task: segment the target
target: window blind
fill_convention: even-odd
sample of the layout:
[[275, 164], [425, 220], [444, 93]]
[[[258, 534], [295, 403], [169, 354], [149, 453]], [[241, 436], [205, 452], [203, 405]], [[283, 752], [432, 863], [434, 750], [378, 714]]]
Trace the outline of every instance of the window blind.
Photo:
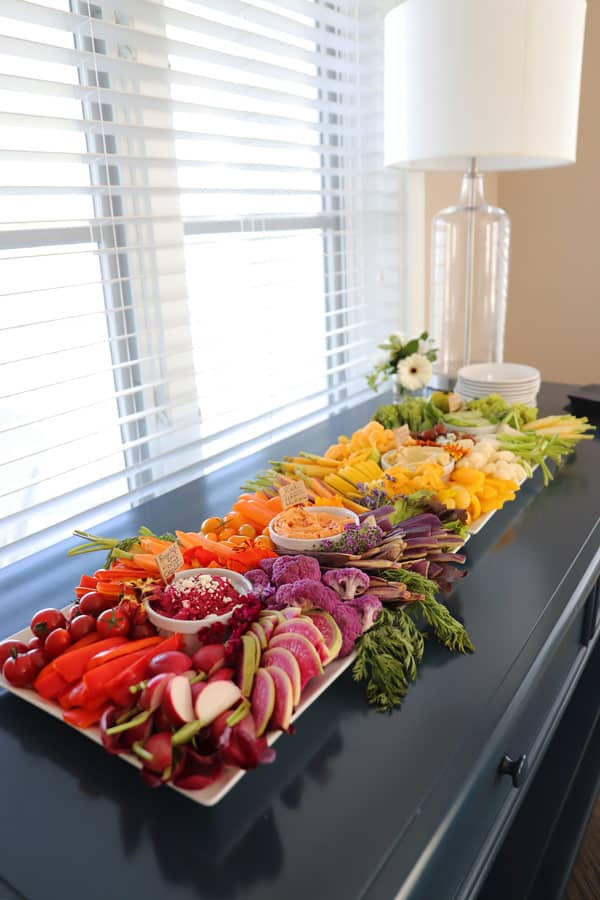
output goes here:
[[374, 345], [401, 317], [402, 288], [401, 247], [402, 184], [382, 167], [382, 19], [385, 3], [321, 3], [310, 0], [164, 0], [83, 3], [76, 0], [3, 0], [0, 12], [0, 500], [5, 562], [12, 560], [197, 476], [366, 397], [364, 374], [372, 363]]

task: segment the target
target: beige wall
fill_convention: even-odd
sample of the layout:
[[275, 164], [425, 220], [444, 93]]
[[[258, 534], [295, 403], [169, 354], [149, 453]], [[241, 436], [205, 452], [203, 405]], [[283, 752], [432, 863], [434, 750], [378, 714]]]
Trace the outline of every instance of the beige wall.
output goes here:
[[588, 0], [579, 122], [577, 163], [567, 167], [523, 173], [501, 174], [499, 178], [499, 202], [512, 218], [512, 232], [506, 350], [506, 360], [530, 362], [539, 368], [547, 380], [581, 383], [600, 381], [600, 0]]
[[[581, 383], [600, 382], [600, 0], [588, 0], [579, 125], [577, 164], [562, 168], [485, 176], [487, 200], [504, 208], [511, 218], [512, 230], [505, 360], [535, 364], [546, 380]], [[428, 283], [431, 217], [441, 208], [454, 202], [458, 196], [460, 175], [427, 174], [425, 181], [426, 270]]]

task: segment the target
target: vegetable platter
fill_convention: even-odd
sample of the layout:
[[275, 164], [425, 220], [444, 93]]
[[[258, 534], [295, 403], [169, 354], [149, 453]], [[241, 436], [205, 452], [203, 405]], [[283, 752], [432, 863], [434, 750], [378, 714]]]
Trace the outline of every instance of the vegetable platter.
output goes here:
[[429, 640], [436, 640], [452, 652], [468, 653], [474, 649], [464, 627], [440, 599], [465, 575], [463, 546], [517, 491], [538, 465], [546, 483], [552, 476], [547, 460], [559, 463], [581, 440], [591, 438], [588, 421], [566, 415], [537, 419], [536, 410], [510, 405], [494, 396], [464, 405], [452, 395], [440, 395], [379, 408], [371, 422], [327, 448], [322, 455], [306, 451], [271, 463], [271, 468], [248, 482], [228, 513], [207, 517], [196, 532], [154, 533], [142, 526], [136, 535], [108, 538], [77, 531], [81, 542], [68, 553], [86, 559], [94, 550], [106, 554], [103, 564], [74, 585], [75, 602], [61, 609], [40, 609], [26, 629], [0, 643], [1, 684], [25, 700], [72, 725], [113, 754], [138, 767], [148, 786], [168, 785], [198, 803], [210, 806], [220, 801], [246, 771], [275, 760], [274, 743], [343, 672], [351, 667], [354, 680], [365, 684], [367, 701], [383, 713], [399, 707], [416, 677]]
[[[187, 797], [194, 802], [207, 807], [215, 805], [223, 799], [246, 773], [244, 769], [229, 766], [225, 768], [223, 774], [206, 788], [199, 790], [185, 790], [170, 784], [171, 788]], [[314, 679], [303, 693], [301, 702], [292, 716], [292, 722], [296, 721], [302, 714], [353, 662], [354, 654], [333, 663], [322, 676]], [[62, 719], [62, 708], [56, 703], [45, 699], [35, 692], [28, 689], [14, 687], [0, 675], [0, 685], [15, 695], [57, 719]], [[97, 744], [103, 745], [98, 727], [91, 726], [81, 730], [82, 734]], [[31, 638], [31, 630], [27, 627], [6, 640], [25, 642]], [[140, 770], [142, 763], [133, 753], [123, 753], [120, 758]], [[281, 730], [272, 730], [267, 737], [268, 744], [273, 745], [282, 734]], [[67, 615], [69, 610], [67, 606], [62, 612]]]

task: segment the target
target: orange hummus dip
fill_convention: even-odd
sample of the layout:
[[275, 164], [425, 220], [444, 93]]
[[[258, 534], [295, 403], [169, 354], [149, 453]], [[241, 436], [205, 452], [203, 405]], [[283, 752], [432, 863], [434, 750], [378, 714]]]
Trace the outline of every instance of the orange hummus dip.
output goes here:
[[352, 523], [353, 519], [349, 516], [335, 516], [327, 512], [320, 512], [316, 506], [314, 510], [309, 511], [303, 507], [291, 507], [277, 515], [273, 522], [273, 529], [282, 536], [298, 539], [316, 539], [327, 538], [342, 533], [346, 524]]

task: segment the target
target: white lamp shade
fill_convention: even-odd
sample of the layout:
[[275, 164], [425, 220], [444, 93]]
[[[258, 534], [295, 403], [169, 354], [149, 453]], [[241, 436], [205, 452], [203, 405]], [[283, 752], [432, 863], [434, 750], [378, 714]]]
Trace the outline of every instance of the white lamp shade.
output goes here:
[[495, 171], [556, 166], [575, 162], [580, 85], [586, 6], [585, 0], [405, 0], [385, 17], [385, 164], [423, 170], [466, 170], [469, 159], [476, 156], [478, 169]]

